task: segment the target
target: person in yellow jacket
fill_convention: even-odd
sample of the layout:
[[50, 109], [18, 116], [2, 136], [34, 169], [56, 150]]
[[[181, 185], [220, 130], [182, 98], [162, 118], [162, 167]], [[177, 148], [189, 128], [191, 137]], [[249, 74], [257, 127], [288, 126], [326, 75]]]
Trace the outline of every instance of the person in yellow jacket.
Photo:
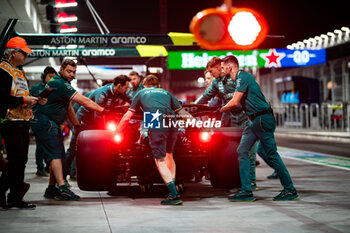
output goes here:
[[[0, 96], [1, 100], [0, 109], [0, 116], [1, 120], [0, 127], [1, 133], [4, 139], [7, 155], [8, 162], [0, 178], [0, 205], [4, 208], [9, 208], [14, 207], [22, 209], [31, 209], [36, 208], [34, 204], [27, 203], [23, 201], [23, 197], [29, 188], [29, 184], [24, 183], [24, 173], [28, 157], [30, 120], [33, 116], [31, 108], [38, 103], [45, 104], [48, 99], [40, 99], [29, 95], [29, 90], [25, 74], [21, 67], [24, 63], [28, 54], [33, 51], [27, 45], [25, 40], [20, 37], [13, 37], [7, 43], [4, 55], [5, 60], [0, 63]], [[10, 189], [7, 199], [6, 204], [6, 191]]]

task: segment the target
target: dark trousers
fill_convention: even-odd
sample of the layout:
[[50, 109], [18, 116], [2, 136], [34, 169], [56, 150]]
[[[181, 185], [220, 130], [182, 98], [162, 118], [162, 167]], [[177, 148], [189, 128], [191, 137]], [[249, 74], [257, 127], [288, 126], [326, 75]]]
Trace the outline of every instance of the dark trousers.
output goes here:
[[8, 162], [0, 178], [0, 191], [3, 193], [10, 189], [9, 202], [21, 201], [24, 184], [24, 176], [26, 164], [28, 160], [29, 136], [29, 129], [30, 125], [29, 121], [6, 121], [2, 124], [0, 124], [0, 128], [2, 136], [3, 136], [7, 153], [7, 158]]
[[70, 174], [72, 164], [74, 161], [76, 157], [76, 151], [77, 135], [73, 127], [72, 131], [72, 135], [70, 141], [69, 147], [66, 152], [65, 154], [65, 158], [63, 161], [63, 173], [64, 179], [67, 179], [68, 174]]

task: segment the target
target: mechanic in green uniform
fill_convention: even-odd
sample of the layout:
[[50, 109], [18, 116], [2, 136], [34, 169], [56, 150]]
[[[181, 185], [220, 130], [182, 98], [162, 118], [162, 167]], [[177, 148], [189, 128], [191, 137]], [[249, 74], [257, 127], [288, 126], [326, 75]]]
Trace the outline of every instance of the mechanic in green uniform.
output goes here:
[[[202, 104], [206, 103], [216, 96], [220, 96], [219, 97], [221, 101], [220, 107], [227, 103], [232, 97], [236, 87], [235, 81], [229, 77], [229, 75], [224, 72], [221, 65], [222, 61], [219, 57], [212, 57], [208, 63], [206, 69], [211, 73], [214, 78], [209, 87], [205, 91], [194, 103], [197, 104]], [[237, 127], [244, 128], [249, 123], [248, 118], [241, 106], [241, 104], [234, 109], [223, 113], [221, 119], [222, 123], [222, 127]], [[258, 142], [256, 142], [249, 152], [250, 165], [250, 171], [251, 185], [253, 186], [253, 190], [257, 190], [256, 179], [256, 155], [258, 144]]]
[[126, 94], [132, 99], [136, 94], [136, 93], [144, 88], [144, 87], [141, 81], [141, 76], [135, 71], [131, 71], [129, 75], [131, 87], [127, 92]]
[[[112, 111], [115, 106], [123, 105], [127, 103], [131, 103], [130, 97], [126, 95], [126, 92], [129, 88], [129, 83], [130, 79], [125, 75], [119, 75], [113, 79], [113, 82], [95, 90], [89, 94], [88, 98], [104, 108], [110, 111]], [[105, 129], [105, 125], [102, 124], [104, 116], [83, 106], [80, 106], [76, 113], [76, 117], [79, 122], [81, 126], [81, 130], [101, 129]], [[65, 181], [70, 171], [71, 164], [76, 157], [76, 143], [79, 132], [72, 131], [72, 136], [69, 148], [66, 152], [66, 157], [63, 163], [63, 174]], [[68, 184], [68, 181], [65, 182]]]
[[[41, 82], [35, 85], [30, 88], [30, 94], [33, 96], [38, 96], [45, 88], [46, 83], [57, 74], [56, 70], [52, 67], [51, 66], [47, 66], [41, 75]], [[36, 143], [35, 159], [36, 159], [37, 170], [36, 175], [39, 176], [48, 176], [48, 174], [46, 170], [45, 171], [44, 161], [44, 159], [46, 163], [46, 160], [44, 152], [40, 145], [41, 144]]]
[[[129, 110], [125, 113], [120, 122], [117, 129], [117, 132], [122, 132], [136, 111], [140, 109], [144, 112], [144, 128], [149, 128], [148, 134], [149, 142], [158, 170], [162, 178], [169, 189], [170, 193], [165, 200], [161, 201], [161, 205], [178, 205], [183, 203], [176, 189], [175, 185], [176, 165], [173, 158], [173, 152], [177, 138], [178, 132], [178, 128], [170, 128], [166, 129], [161, 126], [161, 119], [165, 116], [175, 116], [176, 113], [182, 117], [192, 119], [192, 116], [182, 108], [178, 100], [169, 92], [163, 89], [159, 88], [159, 82], [157, 77], [153, 75], [148, 75], [143, 82], [145, 88], [140, 91], [135, 95]], [[149, 115], [151, 119], [146, 120], [145, 116]], [[149, 122], [152, 126], [147, 125]]]
[[229, 73], [231, 78], [235, 80], [237, 85], [232, 99], [226, 105], [220, 109], [220, 112], [224, 112], [236, 107], [241, 103], [252, 123], [244, 129], [240, 144], [237, 150], [239, 161], [241, 184], [241, 190], [235, 194], [227, 198], [232, 201], [254, 201], [255, 199], [252, 192], [252, 188], [249, 175], [250, 167], [248, 152], [257, 140], [259, 140], [258, 153], [268, 165], [274, 169], [278, 174], [282, 185], [284, 189], [281, 193], [273, 198], [274, 201], [293, 200], [299, 198], [289, 173], [277, 151], [277, 147], [274, 137], [274, 133], [276, 125], [272, 110], [266, 100], [258, 84], [255, 79], [250, 73], [239, 70], [239, 64], [236, 56], [228, 56], [224, 58], [222, 63], [225, 73]]
[[80, 127], [72, 107], [72, 101], [76, 102], [92, 110], [100, 112], [104, 112], [104, 108], [98, 105], [89, 99], [80, 94], [71, 86], [70, 82], [75, 78], [77, 65], [72, 59], [67, 59], [62, 62], [60, 69], [60, 73], [53, 78], [46, 84], [46, 88], [56, 88], [55, 92], [48, 96], [47, 104], [39, 106], [35, 109], [35, 118], [31, 125], [36, 139], [43, 149], [49, 163], [50, 172], [49, 183], [48, 187], [45, 191], [44, 197], [49, 198], [53, 198], [57, 200], [64, 200], [71, 201], [80, 200], [80, 197], [72, 192], [64, 183], [62, 168], [62, 160], [65, 154], [63, 141], [63, 137], [61, 131], [60, 126], [67, 117], [67, 116], [76, 129]]

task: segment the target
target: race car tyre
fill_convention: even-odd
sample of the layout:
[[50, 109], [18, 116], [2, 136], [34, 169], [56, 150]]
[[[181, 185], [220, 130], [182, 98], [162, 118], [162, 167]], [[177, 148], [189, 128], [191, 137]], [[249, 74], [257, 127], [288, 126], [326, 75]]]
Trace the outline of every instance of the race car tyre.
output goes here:
[[238, 156], [236, 150], [239, 144], [242, 132], [243, 131], [239, 128], [221, 128], [220, 131], [214, 132], [211, 139], [210, 148], [208, 149], [209, 157], [209, 164], [210, 180], [213, 187], [218, 188], [236, 188], [240, 187], [239, 164], [238, 160]]
[[114, 149], [113, 136], [111, 132], [106, 130], [87, 130], [81, 132], [78, 137], [77, 144], [77, 156], [76, 160], [77, 170], [77, 184], [81, 190], [90, 191], [107, 191], [116, 185], [116, 180], [114, 170]]

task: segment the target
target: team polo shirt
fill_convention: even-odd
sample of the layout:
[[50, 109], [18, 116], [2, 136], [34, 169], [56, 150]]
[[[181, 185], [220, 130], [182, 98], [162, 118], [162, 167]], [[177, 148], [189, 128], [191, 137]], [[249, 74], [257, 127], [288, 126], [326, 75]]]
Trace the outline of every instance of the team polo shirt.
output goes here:
[[265, 98], [258, 83], [257, 83], [255, 79], [250, 73], [242, 71], [239, 71], [238, 75], [236, 78], [236, 91], [240, 92], [244, 92], [244, 94], [241, 100], [241, 104], [242, 106], [245, 110], [248, 115], [254, 114], [265, 110], [269, 109], [270, 107]]
[[145, 112], [155, 112], [158, 110], [164, 116], [174, 116], [176, 112], [177, 112], [182, 108], [179, 102], [171, 93], [166, 90], [159, 88], [152, 87], [150, 88], [145, 88], [141, 90], [135, 95], [131, 104], [129, 110], [135, 112], [141, 108]]
[[45, 84], [42, 82], [39, 83], [35, 85], [30, 88], [30, 94], [33, 96], [38, 96], [42, 91], [43, 90], [45, 89]]
[[[219, 78], [212, 80], [211, 84], [205, 91], [194, 103], [197, 104], [203, 104], [208, 102], [209, 106], [211, 106], [213, 99], [217, 96], [220, 98], [217, 101], [217, 105], [222, 106], [228, 103], [232, 98], [234, 94], [236, 87], [236, 82], [230, 77], [226, 77], [224, 76]], [[248, 118], [240, 105], [228, 111], [232, 114], [227, 114], [223, 115], [222, 120], [225, 121], [229, 120], [231, 126], [240, 126], [244, 122], [248, 120]]]
[[[106, 109], [111, 110], [114, 108], [112, 107], [123, 105], [127, 102], [131, 103], [131, 99], [127, 95], [123, 95], [118, 93], [114, 93], [114, 84], [109, 84], [97, 89], [90, 94], [88, 98], [90, 99], [102, 107]], [[77, 112], [77, 115], [81, 121], [85, 124], [90, 126], [91, 127], [95, 127], [95, 123], [98, 123], [99, 120], [102, 120], [103, 116], [103, 115], [97, 112], [88, 109], [83, 106], [81, 106]]]
[[42, 115], [46, 115], [49, 119], [53, 121], [57, 124], [62, 124], [67, 117], [68, 109], [70, 101], [77, 93], [75, 89], [71, 85], [68, 81], [63, 78], [59, 74], [54, 77], [46, 84], [45, 88], [56, 88], [56, 91], [49, 95], [47, 103], [44, 105], [39, 105], [35, 110], [35, 115], [39, 116]]
[[135, 89], [132, 87], [125, 93], [132, 99], [136, 94], [138, 92], [143, 89], [144, 89], [144, 87], [142, 83], [140, 83], [138, 87]]
[[235, 88], [235, 84], [232, 78], [228, 77], [228, 78], [223, 76], [223, 77], [213, 79], [210, 85], [201, 96], [197, 98], [194, 104], [205, 104], [217, 95], [218, 95], [220, 99], [222, 99], [226, 104], [233, 96], [233, 95]]

